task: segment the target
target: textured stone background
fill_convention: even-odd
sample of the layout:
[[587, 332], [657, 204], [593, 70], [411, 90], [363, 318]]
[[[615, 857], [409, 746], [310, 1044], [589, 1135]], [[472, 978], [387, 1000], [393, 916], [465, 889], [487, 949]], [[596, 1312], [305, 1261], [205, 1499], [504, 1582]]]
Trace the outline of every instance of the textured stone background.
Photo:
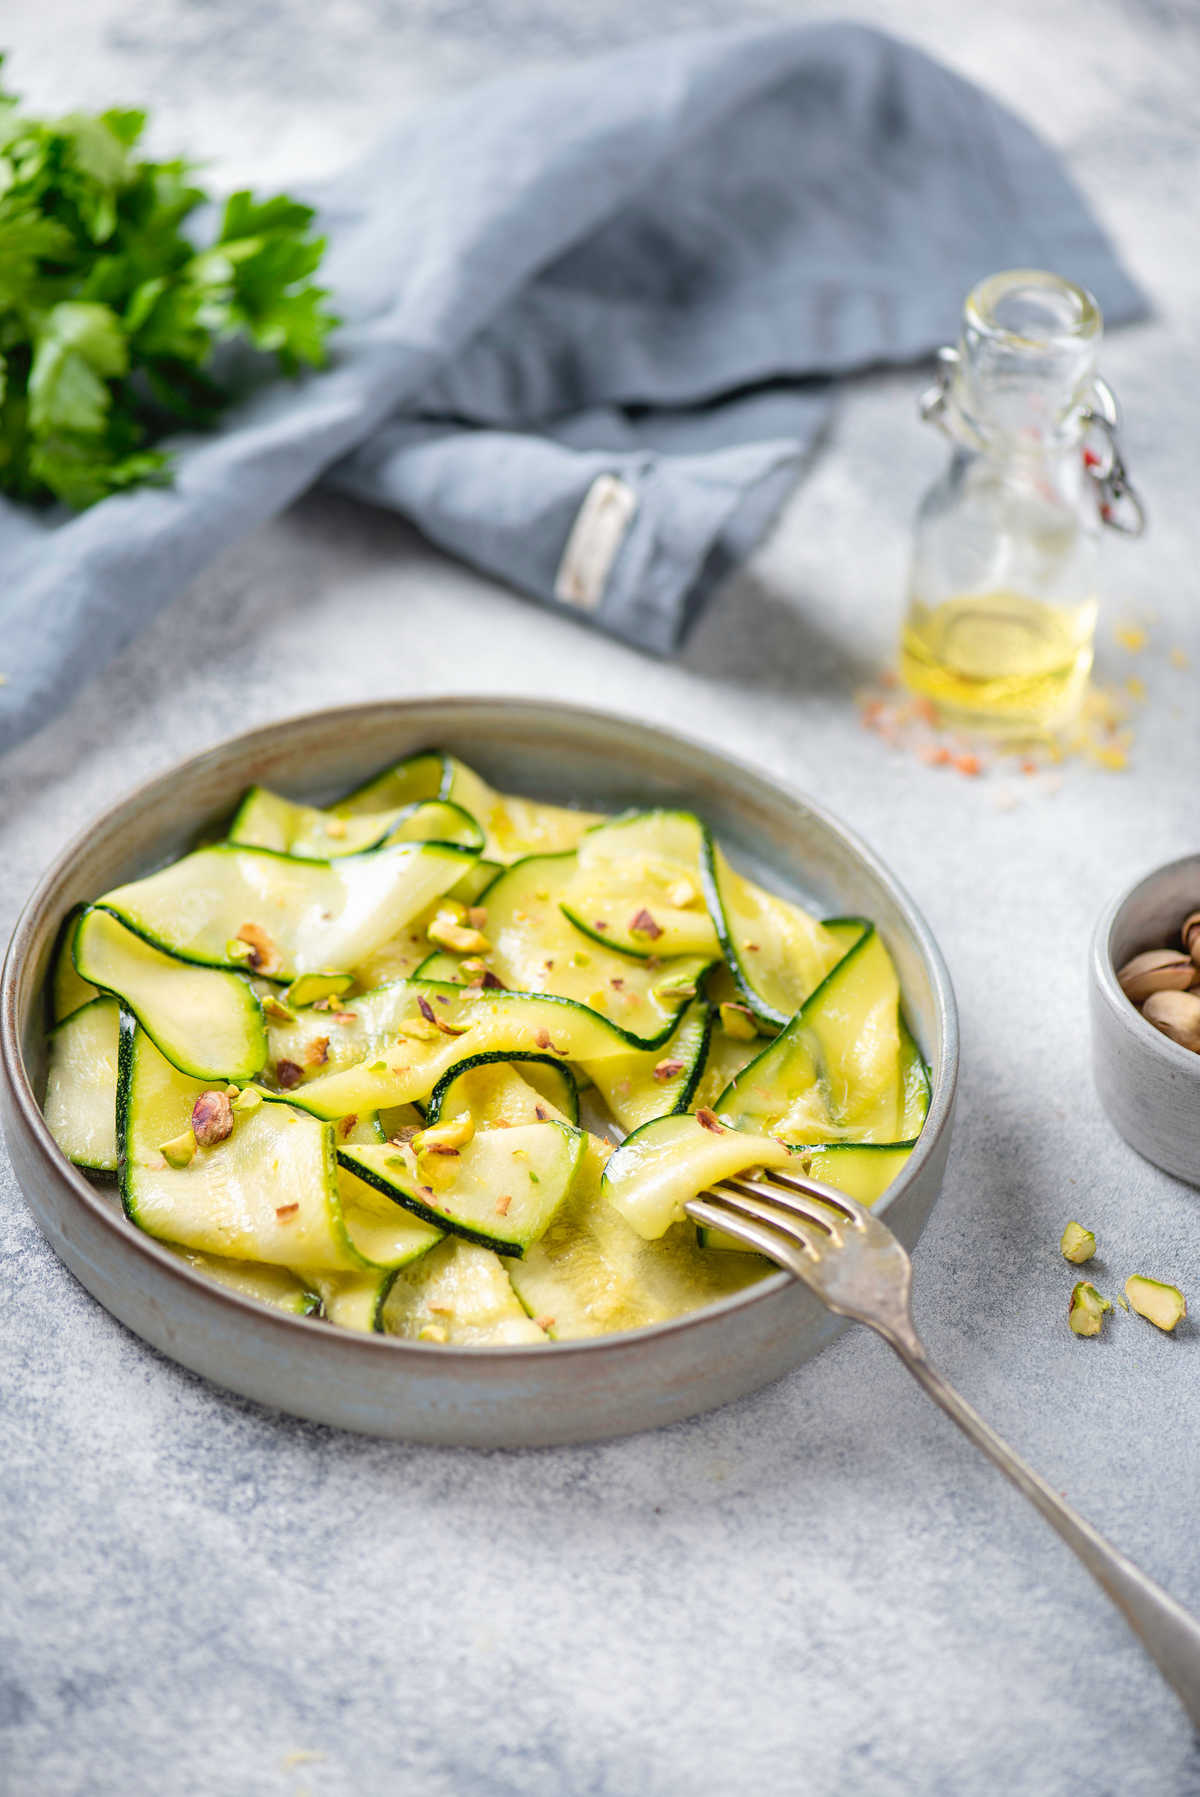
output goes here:
[[[1122, 1624], [1053, 1536], [924, 1400], [881, 1345], [859, 1333], [770, 1391], [693, 1424], [597, 1448], [486, 1456], [389, 1446], [278, 1418], [207, 1387], [131, 1339], [86, 1297], [45, 1247], [5, 1166], [0, 1181], [5, 1288], [0, 1655], [0, 1782], [11, 1793], [276, 1793], [663, 1797], [669, 1793], [1198, 1793], [1200, 1748]], [[1152, 863], [1196, 846], [1197, 679], [1167, 666], [1169, 643], [1200, 659], [1195, 566], [1194, 403], [1200, 369], [1200, 273], [1195, 230], [1200, 23], [1193, 5], [1110, 0], [881, 0], [856, 12], [907, 33], [1017, 104], [1063, 151], [1159, 307], [1158, 319], [1111, 342], [1104, 365], [1127, 404], [1129, 458], [1153, 505], [1153, 535], [1112, 557], [1118, 598], [1103, 632], [1110, 673], [1134, 671], [1112, 644], [1111, 619], [1132, 612], [1153, 623], [1135, 765], [1121, 776], [1072, 769], [1055, 796], [960, 780], [894, 755], [856, 726], [850, 691], [891, 652], [911, 509], [942, 453], [914, 419], [915, 372], [869, 378], [849, 391], [820, 462], [754, 566], [725, 591], [678, 665], [658, 666], [534, 609], [437, 555], [394, 519], [317, 497], [231, 552], [49, 730], [0, 763], [0, 907], [6, 927], [46, 860], [117, 791], [232, 731], [296, 709], [352, 698], [470, 688], [605, 700], [695, 730], [818, 793], [876, 844], [922, 904], [949, 957], [964, 1017], [963, 1103], [945, 1194], [917, 1257], [917, 1310], [933, 1354], [988, 1417], [1142, 1564], [1200, 1610], [1200, 1343], [1194, 1323], [1170, 1340], [1119, 1314], [1103, 1340], [1077, 1344], [1063, 1322], [1070, 1277], [1054, 1246], [1068, 1214], [1097, 1228], [1110, 1289], [1135, 1265], [1184, 1283], [1200, 1315], [1198, 1195], [1138, 1162], [1099, 1113], [1087, 1070], [1084, 968], [1089, 929], [1105, 896]], [[209, 155], [215, 180], [298, 180], [365, 146], [391, 107], [523, 62], [559, 60], [661, 30], [730, 19], [712, 0], [328, 0], [57, 0], [16, 8], [0, 14], [13, 83], [46, 106], [147, 101], [158, 109], [156, 143]], [[798, 18], [847, 9], [758, 0], [743, 18]]]

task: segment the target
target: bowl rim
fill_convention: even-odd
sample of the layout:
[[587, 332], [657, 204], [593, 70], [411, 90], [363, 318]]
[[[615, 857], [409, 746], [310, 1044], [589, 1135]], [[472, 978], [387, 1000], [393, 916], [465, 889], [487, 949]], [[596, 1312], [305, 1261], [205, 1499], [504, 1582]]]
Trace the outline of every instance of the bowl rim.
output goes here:
[[[295, 713], [218, 740], [125, 791], [76, 832], [41, 875], [18, 915], [0, 971], [0, 1076], [49, 1178], [57, 1179], [100, 1226], [136, 1255], [145, 1255], [170, 1277], [233, 1315], [283, 1331], [297, 1344], [321, 1342], [310, 1318], [272, 1308], [207, 1278], [164, 1244], [131, 1224], [123, 1209], [62, 1154], [49, 1131], [25, 1064], [17, 1006], [18, 977], [55, 888], [69, 876], [75, 859], [97, 829], [123, 808], [142, 804], [176, 780], [233, 751], [252, 755], [295, 730], [361, 719], [364, 712], [394, 713], [399, 727], [419, 725], [423, 713], [433, 716], [448, 707], [522, 711], [619, 730], [627, 727], [676, 751], [682, 748], [721, 762], [725, 772], [763, 783], [841, 838], [894, 899], [929, 976], [941, 1046], [941, 1068], [931, 1070], [931, 1102], [915, 1150], [877, 1207], [880, 1215], [897, 1202], [935, 1153], [952, 1116], [958, 1078], [959, 1036], [956, 1000], [948, 968], [926, 920], [901, 882], [854, 830], [793, 784], [721, 748], [706, 744], [690, 734], [623, 712], [524, 694], [452, 693], [362, 701]], [[421, 1363], [447, 1369], [554, 1354], [556, 1358], [594, 1354], [706, 1326], [720, 1316], [767, 1301], [795, 1281], [781, 1269], [724, 1298], [663, 1322], [561, 1342], [467, 1346], [420, 1342], [381, 1333], [342, 1330], [340, 1347], [358, 1352], [419, 1357]]]
[[1090, 962], [1090, 969], [1093, 986], [1118, 1022], [1147, 1055], [1158, 1055], [1167, 1066], [1200, 1084], [1200, 1055], [1183, 1047], [1147, 1022], [1136, 1005], [1128, 999], [1119, 984], [1112, 949], [1112, 940], [1127, 909], [1160, 879], [1191, 866], [1200, 874], [1200, 854], [1199, 850], [1154, 866], [1123, 887], [1102, 911], [1093, 934]]

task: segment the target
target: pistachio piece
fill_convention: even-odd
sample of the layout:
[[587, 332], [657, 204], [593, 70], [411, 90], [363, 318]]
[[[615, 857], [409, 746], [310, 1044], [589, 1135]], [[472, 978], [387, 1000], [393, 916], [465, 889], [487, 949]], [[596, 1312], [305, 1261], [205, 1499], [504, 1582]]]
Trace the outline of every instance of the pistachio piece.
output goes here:
[[243, 923], [236, 933], [235, 942], [247, 945], [250, 952], [243, 958], [239, 953], [236, 958], [244, 960], [255, 973], [268, 975], [276, 971], [281, 964], [281, 958], [275, 944], [266, 931], [254, 922]]
[[747, 1005], [733, 1001], [726, 1001], [719, 1004], [719, 1016], [721, 1025], [727, 1035], [736, 1040], [750, 1041], [755, 1039], [757, 1032], [752, 1013]]
[[1066, 1225], [1060, 1241], [1060, 1249], [1065, 1259], [1074, 1264], [1082, 1264], [1092, 1258], [1095, 1252], [1096, 1242], [1094, 1233], [1072, 1220]]
[[652, 988], [652, 995], [658, 1002], [669, 1005], [677, 1001], [685, 1001], [695, 996], [697, 989], [693, 978], [680, 974], [674, 974], [659, 982]]
[[631, 919], [628, 926], [631, 934], [643, 936], [651, 940], [657, 940], [664, 934], [663, 930], [646, 906], [641, 906]]
[[225, 945], [226, 958], [231, 962], [244, 965], [250, 965], [256, 952], [250, 942], [236, 938], [230, 938]]
[[418, 1132], [412, 1139], [411, 1146], [416, 1154], [444, 1151], [457, 1151], [471, 1141], [475, 1132], [475, 1124], [470, 1112], [464, 1111], [448, 1121], [430, 1126]]
[[276, 1064], [275, 1072], [276, 1080], [282, 1090], [291, 1090], [300, 1084], [303, 1077], [303, 1070], [297, 1063], [289, 1059], [280, 1059]]
[[470, 926], [462, 920], [467, 916], [463, 908], [455, 902], [452, 906], [441, 906], [426, 931], [429, 940], [438, 946], [454, 952], [475, 955], [486, 954], [491, 946], [489, 939], [479, 930]]
[[192, 1112], [192, 1129], [197, 1145], [204, 1147], [213, 1146], [228, 1138], [234, 1127], [232, 1104], [227, 1092], [210, 1090], [201, 1094], [195, 1101]]
[[248, 1086], [241, 1089], [231, 1101], [232, 1108], [235, 1113], [247, 1114], [259, 1108], [264, 1101], [260, 1092], [254, 1087]]
[[1195, 964], [1200, 968], [1200, 909], [1190, 913], [1185, 919], [1181, 927], [1181, 937], [1185, 951], [1187, 951]]
[[1154, 1027], [1184, 1048], [1200, 1054], [1200, 994], [1176, 990], [1162, 990], [1151, 993], [1142, 1006], [1142, 1014]]
[[1196, 965], [1190, 956], [1171, 949], [1153, 949], [1135, 956], [1120, 969], [1117, 976], [1122, 989], [1131, 1002], [1139, 1005], [1152, 994], [1167, 990], [1185, 990], [1190, 984], [1196, 972]]
[[1171, 1332], [1187, 1313], [1186, 1301], [1179, 1287], [1138, 1275], [1132, 1275], [1125, 1282], [1125, 1293], [1132, 1310], [1165, 1332]]
[[299, 975], [285, 990], [284, 997], [288, 1004], [299, 1007], [307, 1007], [320, 1000], [339, 996], [354, 984], [353, 976], [348, 973], [327, 970]]
[[180, 1136], [160, 1145], [160, 1152], [170, 1167], [177, 1169], [188, 1167], [196, 1152], [197, 1142], [193, 1130], [189, 1127]]
[[1100, 1294], [1092, 1283], [1084, 1281], [1076, 1284], [1072, 1292], [1069, 1306], [1068, 1319], [1071, 1330], [1079, 1337], [1095, 1337], [1101, 1332], [1104, 1313], [1112, 1309], [1111, 1302]]
[[691, 880], [684, 878], [677, 881], [668, 888], [667, 895], [668, 902], [673, 908], [687, 909], [696, 903], [701, 896]]
[[296, 1022], [295, 1013], [275, 995], [267, 994], [260, 1000], [265, 1015], [273, 1021], [284, 1023]]

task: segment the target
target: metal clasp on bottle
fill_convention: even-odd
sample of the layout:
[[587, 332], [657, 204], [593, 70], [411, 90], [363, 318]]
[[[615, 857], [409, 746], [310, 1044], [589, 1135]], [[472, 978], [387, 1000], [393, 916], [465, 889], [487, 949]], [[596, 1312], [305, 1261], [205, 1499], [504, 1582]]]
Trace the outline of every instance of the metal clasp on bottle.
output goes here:
[[[1089, 399], [1078, 414], [1084, 437], [1083, 452], [1085, 470], [1096, 491], [1098, 513], [1105, 526], [1131, 536], [1140, 536], [1147, 526], [1144, 504], [1129, 480], [1117, 437], [1118, 407], [1109, 385], [1098, 377], [1093, 381]], [[918, 399], [921, 419], [934, 424], [954, 441], [973, 440], [973, 447], [984, 447], [953, 402], [952, 390], [960, 362], [959, 349], [947, 345], [937, 352], [935, 381]]]

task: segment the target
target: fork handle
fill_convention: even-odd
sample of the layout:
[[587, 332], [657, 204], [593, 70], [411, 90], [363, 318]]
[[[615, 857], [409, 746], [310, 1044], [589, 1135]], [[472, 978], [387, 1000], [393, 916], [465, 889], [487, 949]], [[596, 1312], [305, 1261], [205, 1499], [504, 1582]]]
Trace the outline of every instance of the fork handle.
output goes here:
[[931, 1363], [914, 1332], [910, 1338], [879, 1330], [917, 1381], [968, 1437], [1034, 1505], [1071, 1548], [1115, 1604], [1180, 1699], [1195, 1729], [1200, 1733], [1200, 1624], [1172, 1597], [1113, 1546], [1054, 1491], [974, 1410]]

